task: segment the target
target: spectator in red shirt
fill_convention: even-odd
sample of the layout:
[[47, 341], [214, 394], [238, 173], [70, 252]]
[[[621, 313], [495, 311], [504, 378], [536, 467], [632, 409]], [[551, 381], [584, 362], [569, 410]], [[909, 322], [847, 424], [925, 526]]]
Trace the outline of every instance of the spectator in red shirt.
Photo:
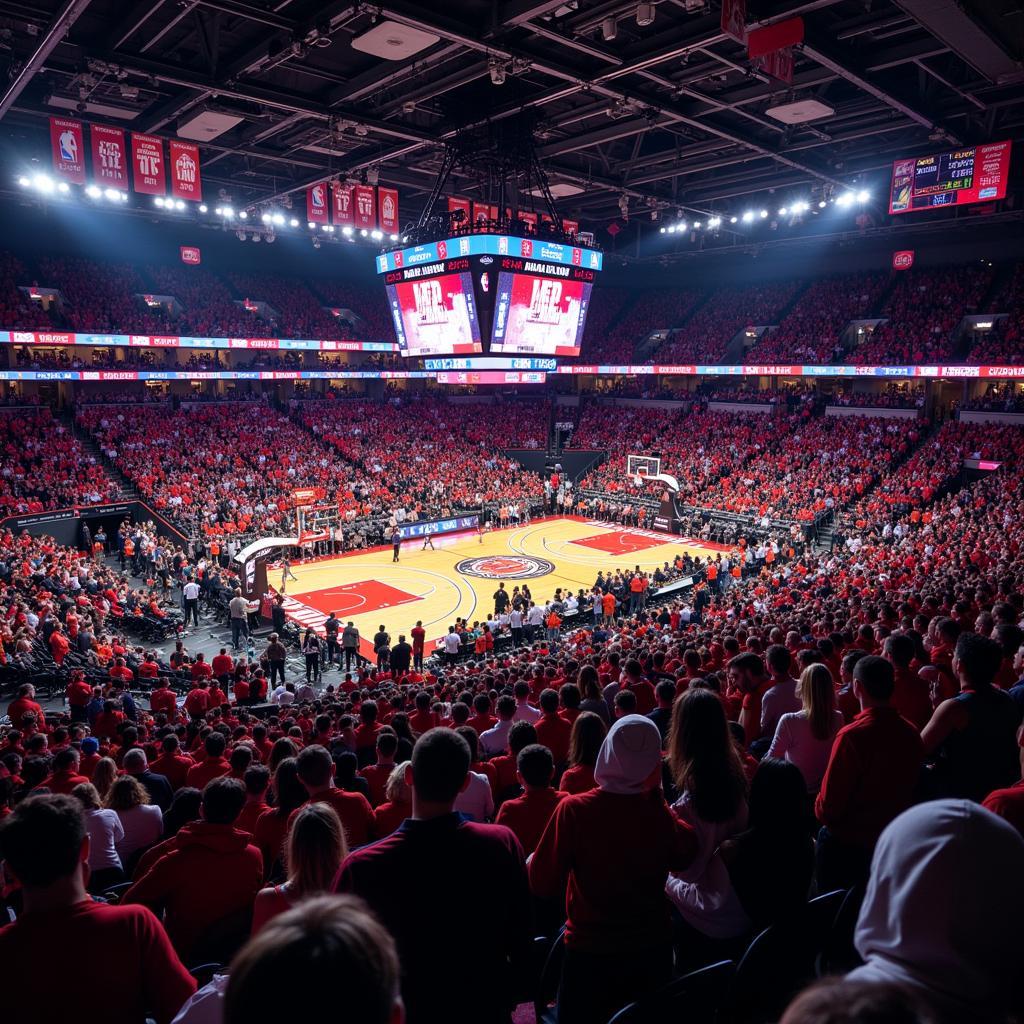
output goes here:
[[202, 791], [210, 781], [229, 774], [231, 770], [230, 762], [223, 756], [226, 746], [226, 740], [222, 733], [215, 731], [209, 733], [204, 742], [205, 758], [188, 770], [186, 784]]
[[87, 721], [86, 707], [92, 695], [92, 689], [89, 683], [85, 680], [84, 673], [80, 670], [75, 670], [66, 688], [66, 695], [70, 711], [71, 722], [83, 722]]
[[412, 791], [409, 781], [411, 774], [409, 770], [411, 762], [407, 761], [394, 767], [388, 779], [385, 794], [387, 799], [374, 809], [375, 834], [382, 838], [389, 836], [408, 818], [413, 815], [412, 800]]
[[885, 826], [912, 803], [923, 765], [924, 748], [917, 730], [890, 706], [896, 680], [892, 664], [879, 656], [867, 655], [855, 663], [852, 686], [863, 711], [837, 733], [831, 756], [814, 809], [821, 826], [817, 846], [817, 885], [825, 891], [853, 886], [866, 880], [873, 847]]
[[541, 744], [532, 744], [520, 751], [517, 761], [519, 778], [524, 789], [523, 796], [503, 802], [496, 818], [496, 824], [507, 826], [515, 833], [527, 855], [533, 853], [557, 805], [567, 795], [552, 788], [555, 766], [551, 751]]
[[[466, 782], [472, 755], [464, 739], [449, 729], [434, 729], [418, 738], [410, 767], [413, 787], [413, 816], [389, 837], [349, 855], [335, 884], [336, 890], [364, 896], [395, 938], [403, 968], [402, 991], [409, 1024], [432, 1024], [437, 1021], [464, 1024], [505, 1024], [516, 1001], [517, 971], [528, 948], [530, 929], [529, 899], [522, 850], [513, 833], [505, 827], [467, 821], [453, 811], [454, 801]], [[488, 928], [479, 930], [451, 910], [450, 895], [443, 886], [424, 884], [424, 880], [443, 876], [451, 864], [459, 864], [460, 879], [467, 891], [488, 891]], [[458, 998], [454, 999], [440, 982], [455, 961], [459, 964]]]
[[697, 850], [692, 828], [674, 817], [660, 789], [661, 742], [657, 727], [648, 718], [632, 715], [617, 720], [603, 743], [595, 772], [598, 789], [561, 800], [529, 864], [530, 888], [542, 899], [566, 898], [565, 954], [558, 998], [560, 1024], [586, 1024], [606, 1020], [625, 1004], [669, 981], [672, 969], [671, 924], [664, 888], [668, 872], [685, 870]]
[[213, 671], [211, 667], [205, 660], [205, 655], [201, 652], [196, 655], [196, 658], [190, 668], [190, 674], [194, 683], [199, 683], [204, 680], [208, 680], [213, 675]]
[[49, 644], [52, 656], [58, 667], [62, 666], [64, 660], [70, 650], [70, 642], [64, 634], [59, 626], [56, 627], [50, 637]]
[[184, 825], [175, 837], [157, 847], [140, 863], [136, 880], [123, 899], [124, 904], [140, 903], [164, 914], [168, 934], [178, 954], [186, 958], [197, 955], [206, 932], [212, 928], [224, 930], [225, 920], [237, 919], [247, 932], [252, 904], [263, 882], [263, 863], [259, 849], [251, 844], [251, 835], [235, 828], [234, 824], [245, 803], [245, 787], [236, 779], [214, 779], [203, 789], [202, 808], [203, 820]]
[[212, 675], [221, 682], [222, 686], [226, 687], [228, 679], [234, 670], [234, 663], [233, 659], [227, 652], [226, 648], [222, 647], [219, 652], [212, 660], [211, 667]]
[[431, 696], [425, 691], [419, 691], [415, 697], [415, 712], [409, 716], [409, 725], [415, 735], [419, 736], [440, 724], [440, 718], [436, 713], [430, 710]]
[[175, 692], [164, 683], [150, 691], [150, 707], [154, 715], [161, 713], [166, 715], [169, 722], [173, 722], [177, 716], [177, 698]]
[[255, 836], [256, 825], [260, 817], [268, 808], [266, 796], [270, 781], [270, 772], [266, 766], [257, 764], [250, 767], [245, 771], [243, 780], [246, 791], [246, 802], [235, 823], [235, 827], [250, 834]]
[[491, 712], [491, 701], [489, 695], [485, 693], [479, 693], [473, 699], [473, 705], [474, 715], [467, 719], [466, 725], [474, 729], [479, 736], [496, 725], [498, 720]]
[[87, 777], [79, 773], [80, 756], [78, 750], [72, 747], [67, 747], [57, 751], [53, 758], [51, 774], [43, 781], [42, 786], [57, 794], [69, 795], [74, 787], [80, 784], [90, 782]]
[[37, 727], [45, 731], [45, 720], [42, 707], [34, 700], [35, 690], [31, 684], [25, 683], [18, 688], [16, 698], [9, 704], [7, 713], [13, 728], [21, 730], [24, 716], [29, 713], [35, 713]]
[[569, 757], [569, 766], [563, 774], [559, 783], [560, 790], [571, 795], [590, 791], [598, 787], [594, 775], [595, 766], [603, 743], [607, 733], [607, 728], [600, 716], [592, 712], [582, 712], [573, 724], [570, 740]]
[[173, 790], [177, 790], [187, 785], [188, 772], [196, 765], [192, 759], [180, 753], [180, 743], [178, 737], [172, 733], [164, 737], [161, 743], [161, 754], [149, 764], [152, 771], [167, 778]]
[[538, 743], [548, 748], [553, 758], [557, 769], [561, 769], [565, 765], [568, 758], [572, 724], [559, 714], [559, 693], [553, 689], [545, 689], [540, 696], [539, 701], [541, 716], [534, 724]]
[[205, 715], [210, 705], [209, 692], [205, 678], [201, 678], [195, 684], [194, 688], [185, 696], [184, 709], [193, 722], [201, 720]]
[[920, 731], [928, 722], [931, 717], [932, 709], [928, 684], [910, 667], [916, 654], [914, 640], [906, 634], [892, 634], [883, 641], [883, 656], [894, 665], [894, 682], [895, 688], [892, 700], [892, 705], [896, 711]]
[[367, 766], [360, 770], [359, 774], [366, 779], [370, 790], [370, 803], [375, 809], [386, 800], [386, 790], [390, 776], [395, 766], [395, 757], [398, 746], [398, 737], [390, 730], [381, 732], [377, 738], [377, 759], [375, 763]]
[[329, 752], [322, 746], [314, 744], [303, 749], [297, 759], [298, 776], [308, 794], [310, 803], [321, 802], [328, 804], [336, 811], [344, 827], [349, 848], [354, 849], [372, 840], [374, 820], [372, 808], [368, 800], [360, 793], [346, 792], [334, 786], [334, 763]]
[[[0, 963], [20, 965], [22, 983], [5, 986], [4, 1015], [11, 1021], [38, 1020], [46, 1013], [44, 1007], [77, 1007], [84, 1012], [100, 1012], [106, 1024], [136, 1024], [150, 1015], [160, 1024], [169, 1024], [195, 989], [195, 982], [181, 963], [158, 919], [145, 907], [112, 905], [91, 900], [86, 891], [89, 846], [82, 806], [70, 796], [42, 795], [25, 799], [0, 824], [0, 851], [9, 873], [20, 883], [24, 909], [13, 923], [0, 929]], [[101, 950], [120, 966], [114, 993], [109, 975], [96, 969], [94, 959], [81, 951]], [[69, 955], [54, 966], [52, 952], [55, 935], [78, 955]]]

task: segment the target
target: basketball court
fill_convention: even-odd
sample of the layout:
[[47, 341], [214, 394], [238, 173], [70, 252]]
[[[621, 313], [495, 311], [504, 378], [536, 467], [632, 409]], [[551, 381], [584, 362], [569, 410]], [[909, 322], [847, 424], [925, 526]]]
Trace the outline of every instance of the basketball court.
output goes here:
[[[338, 556], [330, 556], [291, 566], [297, 579], [288, 581], [285, 605], [289, 618], [319, 630], [331, 610], [344, 622], [353, 621], [361, 633], [363, 655], [372, 655], [371, 638], [382, 623], [395, 641], [422, 619], [430, 649], [456, 619], [483, 620], [494, 611], [493, 594], [502, 580], [510, 594], [515, 586], [527, 583], [536, 602], [549, 601], [556, 589], [589, 591], [599, 571], [635, 568], [651, 571], [685, 552], [700, 558], [724, 549], [719, 545], [574, 517], [542, 519], [525, 526], [488, 532], [481, 537], [474, 532], [432, 538], [436, 550], [424, 549], [422, 538], [403, 542], [399, 563], [393, 563], [391, 546]], [[268, 579], [275, 590], [280, 584], [280, 569], [268, 566]]]

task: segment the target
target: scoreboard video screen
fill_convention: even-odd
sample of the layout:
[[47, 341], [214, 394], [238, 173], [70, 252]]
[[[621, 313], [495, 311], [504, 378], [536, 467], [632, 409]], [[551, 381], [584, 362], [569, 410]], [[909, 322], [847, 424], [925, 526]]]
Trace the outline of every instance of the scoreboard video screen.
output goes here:
[[401, 353], [410, 357], [481, 353], [481, 335], [471, 273], [470, 272], [443, 273], [387, 284], [388, 300]]
[[511, 353], [548, 356], [579, 356], [592, 287], [590, 282], [528, 273], [515, 273], [503, 269], [498, 276], [490, 350], [494, 353]]
[[498, 235], [481, 234], [443, 240], [380, 254], [377, 258], [377, 272], [383, 276], [397, 340], [402, 354], [409, 357], [446, 356], [480, 353], [486, 337], [491, 353], [545, 357], [579, 355], [593, 286], [603, 263], [602, 252], [554, 241]]
[[896, 161], [893, 166], [889, 211], [893, 214], [1000, 199], [1006, 196], [1011, 147], [1011, 143], [1006, 141], [917, 158]]

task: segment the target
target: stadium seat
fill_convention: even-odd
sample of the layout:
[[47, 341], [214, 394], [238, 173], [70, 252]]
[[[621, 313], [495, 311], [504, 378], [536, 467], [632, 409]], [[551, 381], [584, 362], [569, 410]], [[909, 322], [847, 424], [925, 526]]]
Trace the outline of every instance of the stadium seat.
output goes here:
[[735, 975], [734, 961], [726, 960], [700, 969], [675, 980], [656, 993], [628, 1005], [616, 1013], [608, 1024], [664, 1024], [671, 1021], [685, 1022], [685, 1024], [711, 1024], [726, 997], [728, 989]]

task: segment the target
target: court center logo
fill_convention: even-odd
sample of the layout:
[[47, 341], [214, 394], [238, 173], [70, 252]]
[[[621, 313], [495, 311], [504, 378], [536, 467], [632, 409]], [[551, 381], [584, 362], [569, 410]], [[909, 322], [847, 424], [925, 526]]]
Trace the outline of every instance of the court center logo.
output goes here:
[[456, 571], [464, 575], [488, 579], [511, 580], [541, 577], [552, 573], [556, 567], [548, 560], [531, 556], [516, 556], [495, 556], [464, 559], [456, 564]]

